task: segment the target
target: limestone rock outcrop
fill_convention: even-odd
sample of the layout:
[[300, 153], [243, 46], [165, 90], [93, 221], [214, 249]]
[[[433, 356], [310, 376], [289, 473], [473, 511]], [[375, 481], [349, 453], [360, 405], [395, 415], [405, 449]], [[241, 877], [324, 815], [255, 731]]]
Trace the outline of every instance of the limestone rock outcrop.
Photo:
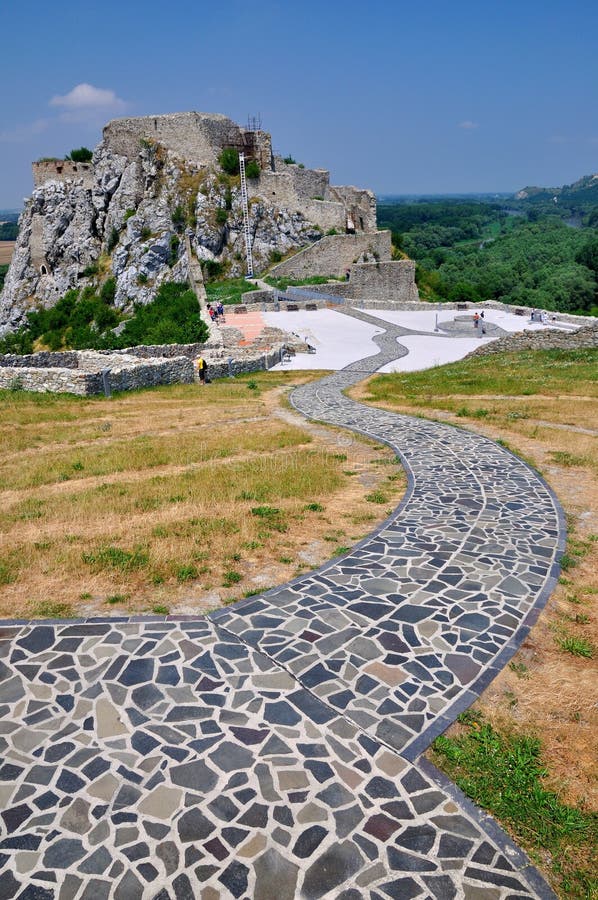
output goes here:
[[252, 250], [257, 272], [274, 259], [319, 239], [326, 231], [376, 231], [375, 196], [367, 190], [330, 187], [328, 171], [307, 169], [272, 156], [270, 136], [265, 132], [244, 130], [224, 116], [186, 113], [109, 122], [90, 164], [79, 166], [61, 161], [34, 164], [34, 190], [21, 216], [18, 240], [0, 301], [0, 335], [21, 326], [29, 309], [53, 306], [68, 290], [114, 278], [116, 282], [115, 304], [123, 310], [152, 301], [162, 281], [188, 279], [187, 236], [196, 259], [209, 265], [217, 262], [230, 277], [244, 274], [245, 248], [239, 176], [225, 176], [218, 164], [218, 155], [226, 146], [241, 150], [260, 167], [258, 176], [248, 180]]

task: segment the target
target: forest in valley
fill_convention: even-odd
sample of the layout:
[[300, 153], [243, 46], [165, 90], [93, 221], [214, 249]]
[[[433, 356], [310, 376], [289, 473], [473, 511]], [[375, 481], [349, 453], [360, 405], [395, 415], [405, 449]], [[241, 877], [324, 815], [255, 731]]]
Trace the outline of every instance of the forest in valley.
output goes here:
[[417, 263], [416, 275], [421, 297], [433, 301], [473, 301], [498, 300], [510, 304], [565, 312], [598, 315], [598, 185], [590, 179], [581, 179], [582, 188], [541, 189], [529, 188], [515, 197], [502, 197], [496, 200], [464, 198], [391, 198], [378, 204], [378, 226], [391, 230], [396, 254], [412, 257]]

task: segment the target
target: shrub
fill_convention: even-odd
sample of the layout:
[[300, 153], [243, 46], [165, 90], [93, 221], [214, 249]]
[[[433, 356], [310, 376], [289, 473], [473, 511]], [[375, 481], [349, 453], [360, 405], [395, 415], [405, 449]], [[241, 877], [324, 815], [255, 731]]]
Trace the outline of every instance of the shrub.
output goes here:
[[289, 155], [283, 158], [283, 162], [287, 164], [296, 164], [296, 160], [291, 156], [293, 155]]
[[140, 234], [142, 240], [148, 240], [151, 236], [152, 232], [148, 225], [142, 227]]
[[87, 162], [91, 161], [93, 154], [91, 150], [85, 147], [82, 147], [77, 149], [73, 149], [70, 153], [66, 158], [71, 160], [74, 162]]
[[248, 160], [246, 167], [246, 177], [252, 179], [257, 179], [260, 175], [260, 166], [256, 160]]
[[273, 263], [277, 263], [281, 261], [282, 259], [282, 254], [281, 252], [277, 250], [273, 250], [270, 254], [270, 262]]
[[178, 258], [179, 247], [180, 245], [180, 238], [176, 235], [171, 235], [169, 243], [170, 251], [169, 264], [171, 267], [174, 266]]
[[173, 211], [172, 216], [172, 221], [174, 226], [177, 231], [182, 231], [186, 224], [186, 216], [185, 211], [181, 205], [177, 205]]
[[239, 154], [237, 149], [232, 147], [227, 147], [222, 150], [218, 158], [218, 161], [220, 166], [224, 172], [230, 175], [235, 175], [239, 174]]
[[209, 279], [213, 279], [217, 278], [223, 274], [224, 268], [222, 263], [215, 260], [205, 260], [203, 264], [203, 268], [205, 276]]
[[116, 227], [112, 227], [107, 243], [107, 247], [108, 253], [112, 253], [118, 243], [119, 239], [119, 233]]
[[116, 291], [116, 279], [110, 276], [102, 286], [100, 293], [100, 297], [103, 302], [107, 304], [111, 304], [114, 302]]
[[147, 284], [148, 282], [148, 276], [146, 273], [140, 272], [137, 276], [136, 280], [137, 284], [141, 286]]
[[219, 207], [216, 211], [215, 217], [217, 225], [222, 225], [226, 224], [228, 216], [225, 208]]
[[135, 215], [136, 210], [132, 208], [128, 208], [125, 212], [124, 217], [124, 222], [128, 221], [128, 219], [129, 219]]
[[81, 273], [83, 277], [93, 277], [98, 274], [100, 269], [99, 264], [96, 260], [95, 262], [91, 263], [83, 269], [82, 273]]

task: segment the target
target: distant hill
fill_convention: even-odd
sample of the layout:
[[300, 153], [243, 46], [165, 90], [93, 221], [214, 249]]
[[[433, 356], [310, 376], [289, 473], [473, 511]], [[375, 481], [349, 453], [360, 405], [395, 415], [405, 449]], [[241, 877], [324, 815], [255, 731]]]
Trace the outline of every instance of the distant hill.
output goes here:
[[515, 199], [530, 204], [552, 203], [556, 205], [574, 206], [578, 208], [586, 208], [590, 206], [598, 206], [598, 174], [584, 176], [572, 184], [559, 187], [546, 187], [528, 186], [515, 193]]

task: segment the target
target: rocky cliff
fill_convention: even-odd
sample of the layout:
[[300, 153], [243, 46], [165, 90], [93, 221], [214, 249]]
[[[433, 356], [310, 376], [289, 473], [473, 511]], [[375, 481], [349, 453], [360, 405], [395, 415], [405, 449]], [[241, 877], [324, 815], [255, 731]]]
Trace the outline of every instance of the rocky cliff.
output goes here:
[[114, 277], [116, 282], [115, 304], [124, 310], [151, 301], [163, 281], [187, 279], [189, 265], [185, 236], [189, 237], [193, 254], [208, 267], [217, 263], [230, 277], [244, 274], [245, 247], [239, 176], [226, 175], [218, 166], [218, 153], [226, 146], [242, 149], [260, 164], [260, 175], [248, 181], [253, 256], [257, 272], [274, 258], [317, 240], [326, 230], [375, 230], [375, 199], [369, 191], [331, 187], [326, 170], [308, 170], [271, 156], [269, 135], [247, 133], [226, 118], [192, 113], [112, 122], [104, 129], [104, 139], [95, 150], [91, 164], [79, 167], [61, 162], [34, 164], [35, 188], [22, 213], [18, 240], [0, 301], [0, 334], [22, 325], [28, 309], [52, 306], [68, 290]]

